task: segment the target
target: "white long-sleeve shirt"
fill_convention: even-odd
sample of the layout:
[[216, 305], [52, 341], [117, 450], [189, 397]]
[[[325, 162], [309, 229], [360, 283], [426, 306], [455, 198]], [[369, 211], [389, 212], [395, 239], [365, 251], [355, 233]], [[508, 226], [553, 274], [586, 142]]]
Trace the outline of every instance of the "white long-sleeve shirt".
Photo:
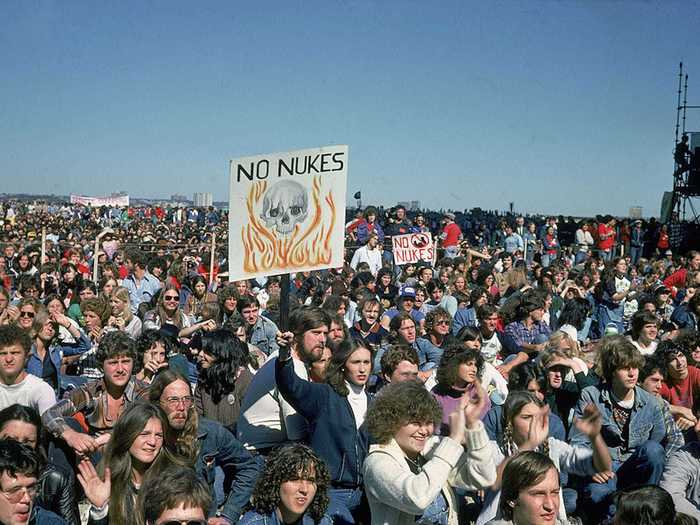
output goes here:
[[366, 245], [357, 249], [354, 254], [351, 261], [350, 265], [355, 271], [360, 263], [365, 262], [369, 264], [372, 275], [376, 276], [378, 272], [382, 267], [382, 256], [381, 251], [377, 248], [371, 249]]

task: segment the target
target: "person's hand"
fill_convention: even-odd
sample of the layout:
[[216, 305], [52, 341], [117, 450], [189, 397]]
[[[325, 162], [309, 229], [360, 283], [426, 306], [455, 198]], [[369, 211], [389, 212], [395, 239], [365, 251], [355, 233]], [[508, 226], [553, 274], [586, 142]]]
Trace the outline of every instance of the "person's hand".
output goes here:
[[66, 429], [62, 436], [68, 445], [79, 454], [86, 455], [94, 451], [98, 448], [94, 438], [88, 435], [77, 432], [71, 429]]
[[510, 372], [512, 368], [512, 366], [508, 364], [503, 364], [496, 367], [496, 370], [507, 380]]
[[56, 312], [53, 314], [51, 314], [52, 319], [57, 323], [62, 326], [66, 328], [68, 328], [71, 324], [70, 319], [62, 313]]
[[676, 411], [676, 417], [682, 417], [690, 421], [695, 425], [698, 421], [698, 420], [692, 410], [692, 409], [685, 407], [679, 406], [675, 407]]
[[200, 323], [200, 328], [205, 331], [212, 331], [216, 329], [216, 323], [213, 319], [209, 319]]
[[421, 371], [418, 372], [418, 379], [423, 383], [424, 383], [428, 381], [432, 375], [434, 371], [434, 368], [433, 370]]
[[574, 418], [574, 424], [577, 429], [588, 437], [591, 441], [600, 434], [602, 427], [602, 417], [597, 407], [594, 404], [590, 403], [584, 408], [583, 417], [579, 418]]
[[98, 328], [93, 328], [88, 332], [89, 337], [92, 341], [99, 342], [103, 334], [103, 333], [102, 329]]
[[108, 433], [104, 433], [95, 438], [95, 444], [96, 444], [98, 448], [102, 447], [107, 444], [110, 440], [111, 436], [112, 435]]
[[280, 332], [278, 331], [276, 335], [276, 341], [279, 347], [289, 347], [293, 341], [295, 335], [291, 332]]
[[689, 429], [695, 427], [696, 423], [690, 420], [689, 420], [682, 416], [680, 416], [676, 421], [677, 426], [678, 426], [681, 431], [685, 431]]
[[20, 313], [20, 309], [13, 305], [10, 306], [8, 306], [6, 310], [7, 314], [11, 321], [16, 321], [19, 319]]
[[615, 478], [615, 473], [611, 471], [602, 471], [604, 472], [599, 472], [592, 475], [592, 481], [595, 483], [604, 484], [611, 479]]
[[150, 375], [154, 375], [160, 370], [169, 366], [167, 361], [160, 362], [160, 363], [154, 360], [149, 360], [144, 366], [144, 370]]
[[463, 410], [467, 429], [471, 429], [475, 428], [483, 415], [483, 410], [485, 406], [487, 397], [486, 391], [483, 388], [478, 380], [474, 384], [474, 389], [469, 394], [466, 405]]
[[100, 477], [89, 459], [83, 458], [78, 465], [78, 470], [77, 477], [84, 490], [86, 496], [93, 506], [101, 508], [105, 506], [109, 499], [111, 490], [111, 473], [109, 467], [105, 467], [104, 478]]
[[534, 451], [548, 438], [549, 408], [546, 404], [533, 416], [530, 422], [526, 441], [518, 448], [522, 451]]
[[282, 361], [286, 360], [290, 357], [291, 346], [294, 339], [294, 334], [291, 332], [278, 332], [276, 338], [279, 348], [279, 359]]

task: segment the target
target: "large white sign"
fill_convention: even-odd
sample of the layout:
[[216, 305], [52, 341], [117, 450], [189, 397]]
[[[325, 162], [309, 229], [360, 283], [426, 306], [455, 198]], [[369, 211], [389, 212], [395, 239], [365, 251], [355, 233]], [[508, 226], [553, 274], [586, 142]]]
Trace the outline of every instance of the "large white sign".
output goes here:
[[344, 264], [344, 228], [348, 157], [348, 146], [328, 146], [317, 148], [234, 159], [230, 163], [229, 236], [229, 280], [239, 280], [268, 275], [340, 267]]
[[435, 250], [431, 233], [427, 232], [416, 233], [400, 235], [396, 235], [392, 237], [392, 245], [395, 264], [400, 265], [421, 262], [433, 262]]
[[127, 195], [111, 197], [96, 197], [77, 195], [70, 194], [70, 202], [73, 204], [78, 204], [86, 206], [89, 205], [95, 207], [107, 206], [128, 207], [129, 205], [129, 196]]

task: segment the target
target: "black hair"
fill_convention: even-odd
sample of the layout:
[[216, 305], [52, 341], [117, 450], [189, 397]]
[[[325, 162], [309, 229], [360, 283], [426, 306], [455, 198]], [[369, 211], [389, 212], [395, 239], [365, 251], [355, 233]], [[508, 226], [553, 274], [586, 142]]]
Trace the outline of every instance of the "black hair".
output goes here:
[[12, 477], [15, 477], [20, 474], [30, 477], [38, 478], [39, 473], [41, 466], [39, 455], [33, 449], [14, 440], [9, 439], [5, 440], [0, 440], [0, 476], [5, 473]]
[[199, 375], [198, 388], [201, 388], [211, 396], [214, 403], [218, 404], [224, 396], [234, 391], [238, 371], [240, 367], [246, 367], [249, 362], [248, 347], [238, 337], [228, 330], [220, 329], [205, 333], [201, 337], [201, 351], [213, 357], [214, 361], [209, 368], [202, 369]]

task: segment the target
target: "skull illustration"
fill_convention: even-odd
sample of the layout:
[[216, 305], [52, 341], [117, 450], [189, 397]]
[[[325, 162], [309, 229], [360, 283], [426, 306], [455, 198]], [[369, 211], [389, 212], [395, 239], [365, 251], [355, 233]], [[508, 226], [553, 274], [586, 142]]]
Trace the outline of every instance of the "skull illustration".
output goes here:
[[308, 198], [307, 191], [300, 183], [290, 180], [283, 180], [271, 186], [264, 195], [262, 212], [260, 217], [268, 228], [275, 229], [278, 235], [287, 236], [293, 231], [295, 225], [303, 222], [308, 214]]

